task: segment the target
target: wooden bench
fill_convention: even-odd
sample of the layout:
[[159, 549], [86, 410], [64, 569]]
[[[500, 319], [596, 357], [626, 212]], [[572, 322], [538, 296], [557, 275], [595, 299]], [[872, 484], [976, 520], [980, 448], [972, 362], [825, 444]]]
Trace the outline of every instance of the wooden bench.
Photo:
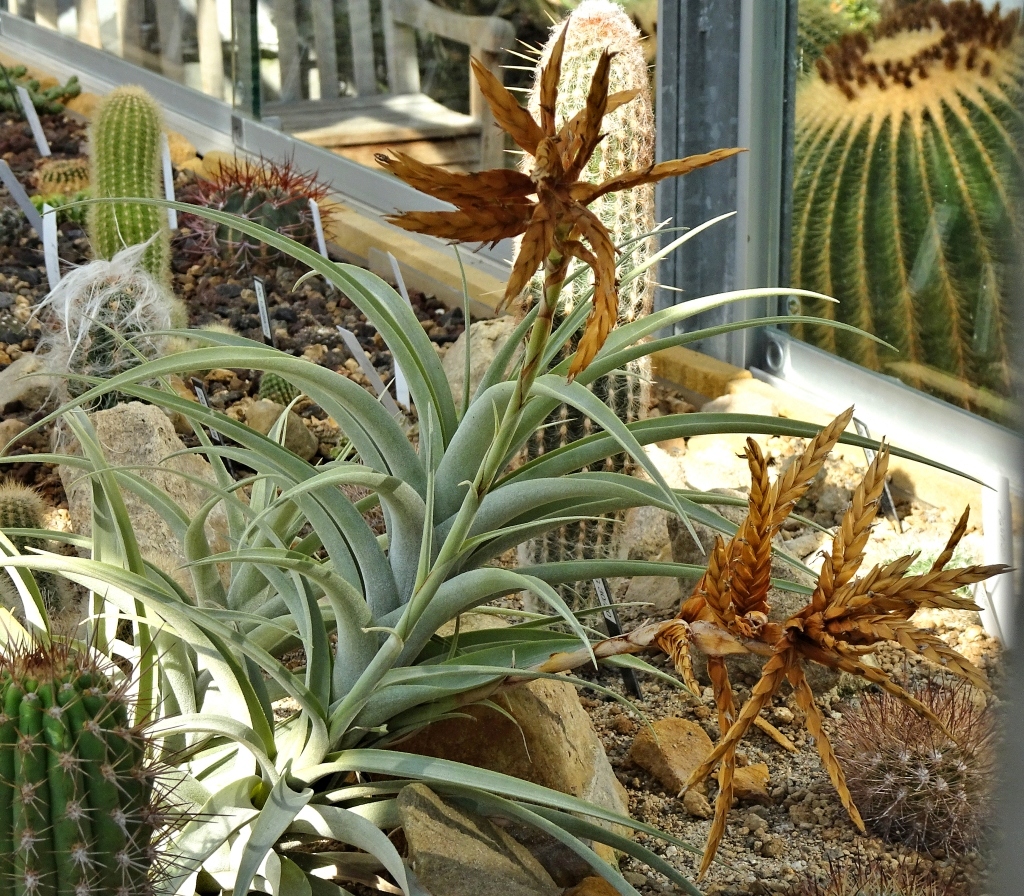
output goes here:
[[516, 34], [511, 23], [496, 17], [470, 16], [445, 10], [426, 0], [382, 0], [388, 93], [378, 92], [369, 0], [347, 0], [351, 37], [355, 96], [337, 96], [338, 73], [332, 0], [312, 0], [314, 39], [321, 90], [321, 99], [301, 99], [301, 74], [295, 12], [296, 0], [274, 0], [274, 18], [277, 25], [282, 99], [263, 105], [264, 114], [280, 117], [283, 129], [299, 138], [369, 165], [375, 152], [394, 146], [428, 162], [450, 164], [469, 169], [505, 167], [504, 140], [472, 75], [468, 115], [451, 110], [421, 92], [416, 41], [417, 30], [468, 46], [470, 53], [501, 79], [500, 52], [511, 47]]

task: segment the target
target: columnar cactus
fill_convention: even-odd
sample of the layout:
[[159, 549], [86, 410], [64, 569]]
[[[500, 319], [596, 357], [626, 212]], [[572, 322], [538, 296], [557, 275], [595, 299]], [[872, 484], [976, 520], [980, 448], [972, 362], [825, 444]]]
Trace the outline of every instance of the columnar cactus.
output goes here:
[[[639, 90], [637, 97], [605, 117], [605, 134], [581, 179], [599, 183], [628, 170], [642, 169], [654, 162], [654, 123], [647, 68], [638, 29], [619, 5], [608, 0], [584, 0], [572, 13], [564, 50], [556, 111], [559, 125], [584, 108], [590, 83], [601, 50], [606, 46], [617, 53], [611, 64], [609, 92]], [[548, 562], [614, 555], [617, 549], [613, 543], [616, 519], [611, 517], [564, 527], [520, 548], [523, 562]], [[589, 207], [607, 227], [617, 245], [654, 231], [654, 186], [648, 185], [604, 196]], [[590, 387], [623, 421], [630, 422], [645, 417], [649, 400], [650, 358], [631, 362], [627, 370], [603, 377]], [[529, 448], [530, 456], [539, 455], [588, 435], [594, 424], [569, 406], [561, 406], [539, 429]], [[655, 280], [652, 268], [619, 290], [619, 323], [627, 323], [651, 312]], [[629, 247], [632, 254], [618, 267], [620, 278], [648, 259], [655, 247], [655, 239], [644, 239]], [[564, 286], [562, 315], [569, 313], [582, 299], [593, 279], [580, 277]], [[606, 461], [602, 469], [628, 473], [632, 465], [624, 454]], [[539, 107], [539, 83], [535, 84], [529, 103], [535, 113]], [[548, 59], [554, 36], [541, 55], [540, 66]], [[540, 290], [539, 279], [530, 288]]]
[[[162, 111], [142, 88], [126, 86], [117, 88], [106, 97], [98, 110], [90, 132], [92, 167], [91, 179], [95, 198], [104, 199], [125, 197], [158, 198], [162, 195], [160, 138], [163, 128]], [[123, 203], [99, 203], [89, 208], [88, 233], [97, 258], [109, 259], [126, 247], [148, 243], [141, 264], [160, 283], [169, 283], [169, 234], [166, 211], [162, 208], [127, 202]]]
[[905, 5], [879, 23], [871, 40], [863, 33], [848, 34], [827, 49], [798, 89], [792, 272], [793, 284], [837, 297], [839, 304], [810, 302], [804, 313], [842, 320], [883, 338], [899, 350], [898, 356], [864, 338], [820, 325], [796, 328], [797, 335], [870, 368], [896, 374], [914, 386], [931, 389], [978, 412], [998, 413], [1011, 381], [1009, 350], [1015, 339], [1009, 300], [1012, 285], [1023, 277], [1024, 215], [1015, 200], [1024, 180], [1024, 76], [1019, 10], [1005, 15], [972, 2], [922, 2]]
[[155, 771], [146, 761], [147, 742], [140, 728], [130, 723], [128, 701], [123, 688], [114, 685], [92, 661], [75, 650], [62, 645], [36, 648], [0, 657], [0, 893], [69, 896], [100, 894], [131, 896], [153, 893], [153, 834], [163, 821], [154, 792]]
[[64, 111], [66, 101], [80, 94], [81, 86], [76, 76], [71, 76], [64, 86], [59, 84], [41, 90], [39, 80], [29, 77], [25, 65], [6, 67], [6, 77], [0, 74], [0, 110], [21, 112], [20, 101], [15, 93], [9, 88], [18, 86], [25, 87], [36, 110], [41, 113], [57, 114]]
[[[0, 529], [43, 529], [46, 504], [35, 490], [12, 482], [1, 482], [0, 487]], [[68, 605], [69, 590], [66, 580], [52, 573], [36, 571], [34, 577], [47, 610], [52, 614], [58, 613]], [[46, 549], [47, 541], [39, 537], [10, 534], [10, 540], [19, 553], [28, 553], [35, 549]], [[0, 595], [8, 597], [14, 606], [16, 593], [8, 573], [0, 571]]]

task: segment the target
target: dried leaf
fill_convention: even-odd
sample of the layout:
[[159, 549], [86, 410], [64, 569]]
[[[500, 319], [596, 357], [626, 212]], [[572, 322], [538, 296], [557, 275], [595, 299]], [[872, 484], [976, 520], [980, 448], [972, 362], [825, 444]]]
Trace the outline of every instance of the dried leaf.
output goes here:
[[549, 59], [540, 75], [540, 101], [541, 127], [544, 133], [550, 136], [555, 134], [556, 126], [555, 114], [563, 53], [570, 20], [567, 19], [553, 46]]
[[930, 570], [935, 571], [942, 570], [951, 560], [957, 546], [966, 532], [970, 513], [970, 506], [968, 505], [965, 509], [954, 529], [944, 549], [936, 558]]
[[404, 153], [392, 150], [392, 157], [382, 153], [375, 154], [377, 161], [406, 183], [426, 194], [462, 207], [469, 206], [489, 205], [495, 202], [504, 204], [521, 205], [527, 204], [527, 197], [535, 193], [536, 188], [529, 176], [515, 169], [496, 169], [472, 173], [460, 173], [450, 172], [444, 168], [423, 163]]
[[502, 305], [512, 302], [528, 285], [533, 275], [544, 261], [550, 252], [553, 241], [555, 223], [547, 206], [538, 205], [524, 234], [516, 261], [507, 283]]
[[526, 229], [527, 222], [517, 210], [495, 206], [470, 211], [464, 210], [433, 212], [414, 211], [385, 217], [389, 222], [405, 230], [422, 233], [445, 239], [462, 242], [477, 242], [494, 244], [504, 239], [515, 237]]
[[607, 108], [611, 61], [616, 54], [605, 48], [599, 57], [589, 89], [580, 130], [580, 137], [578, 145], [574, 147], [573, 154], [566, 166], [566, 176], [575, 181], [584, 169], [601, 139], [601, 129]]
[[615, 248], [607, 231], [598, 218], [586, 209], [576, 209], [572, 219], [582, 236], [590, 243], [596, 257], [593, 305], [568, 374], [569, 382], [588, 366], [600, 350], [617, 321], [618, 313], [618, 301], [615, 271]]
[[537, 145], [545, 135], [543, 130], [526, 110], [522, 108], [516, 99], [486, 67], [476, 59], [472, 57], [471, 64], [479, 86], [499, 126], [523, 149], [531, 155], [535, 153]]

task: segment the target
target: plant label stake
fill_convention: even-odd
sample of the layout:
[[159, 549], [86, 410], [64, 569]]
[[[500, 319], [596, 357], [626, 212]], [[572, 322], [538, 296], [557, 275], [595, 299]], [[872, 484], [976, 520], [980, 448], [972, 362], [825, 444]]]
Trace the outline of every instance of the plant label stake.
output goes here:
[[[166, 133], [161, 133], [162, 166], [164, 190], [166, 199], [173, 202], [175, 198], [172, 167], [168, 139]], [[169, 228], [172, 232], [177, 230], [177, 213], [175, 209], [169, 207], [167, 211]]]
[[[985, 564], [1002, 563], [1012, 566], [1014, 562], [1014, 542], [1009, 483], [1007, 477], [998, 475], [987, 478], [996, 480], [991, 488], [982, 487], [982, 506], [983, 552]], [[982, 608], [981, 615], [982, 625], [988, 634], [999, 639], [1005, 650], [1013, 647], [1013, 634], [1015, 630], [1015, 590], [1012, 576], [1006, 575], [993, 580], [977, 583], [975, 600]]]
[[42, 220], [41, 216], [32, 203], [27, 193], [5, 160], [0, 160], [0, 179], [16, 203], [25, 215], [33, 229], [41, 236], [42, 232]]
[[315, 232], [317, 242], [318, 252], [326, 259], [328, 259], [328, 253], [326, 245], [320, 210], [318, 204], [314, 198], [309, 198], [309, 205]]
[[388, 413], [401, 418], [403, 414], [385, 386], [379, 375], [367, 358], [355, 335], [344, 327], [338, 326], [337, 328], [349, 352], [357, 362], [374, 389]]
[[254, 277], [253, 282], [256, 295], [261, 326], [264, 342], [271, 347], [276, 347], [271, 328], [267, 303], [264, 283], [262, 279], [258, 277]]
[[58, 252], [56, 212], [48, 204], [44, 204], [42, 216], [41, 238], [43, 245], [45, 266], [51, 291], [57, 286], [61, 278]]
[[[395, 383], [396, 395], [398, 402], [406, 407], [411, 407], [408, 383], [396, 360], [394, 365], [395, 373]], [[397, 260], [391, 252], [386, 252], [399, 292], [407, 304], [411, 307], [411, 301]]]
[[[210, 409], [209, 399], [202, 382], [198, 377], [192, 377], [191, 382], [195, 394], [200, 404], [205, 408]], [[224, 446], [225, 442], [220, 432], [211, 427], [209, 429], [212, 441], [219, 446]], [[224, 458], [224, 465], [230, 475], [234, 478], [235, 472], [234, 464], [230, 458]]]
[[[883, 491], [879, 502], [882, 513], [891, 520], [898, 533], [902, 535], [902, 524], [897, 512], [887, 479], [883, 486]], [[866, 438], [870, 438], [870, 431], [866, 424], [857, 418], [853, 418], [853, 424], [858, 434]], [[863, 448], [864, 454], [869, 466], [875, 458], [876, 453], [873, 449]]]
[[[616, 611], [612, 605], [608, 583], [603, 577], [591, 580], [599, 602], [603, 608], [602, 613], [607, 631], [610, 637], [615, 637], [622, 634], [621, 624]], [[621, 673], [625, 687], [636, 699], [642, 699], [642, 690], [634, 669], [622, 668]]]
[[40, 156], [48, 157], [52, 154], [36, 110], [26, 88], [17, 85], [16, 89], [26, 118], [28, 122], [38, 149]]

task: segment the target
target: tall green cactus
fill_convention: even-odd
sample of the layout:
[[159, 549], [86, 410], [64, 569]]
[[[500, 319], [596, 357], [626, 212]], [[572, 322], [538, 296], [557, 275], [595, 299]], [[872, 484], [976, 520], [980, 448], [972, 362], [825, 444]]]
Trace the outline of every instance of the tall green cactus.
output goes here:
[[[0, 487], [0, 530], [17, 529], [43, 530], [46, 504], [35, 490], [13, 482], [1, 482]], [[52, 573], [38, 571], [33, 574], [46, 608], [50, 614], [55, 614], [65, 609], [69, 602], [69, 589], [65, 579]], [[21, 554], [48, 547], [45, 539], [33, 536], [10, 534], [8, 539]], [[16, 606], [16, 593], [7, 571], [0, 571], [0, 596], [6, 597], [8, 602]]]
[[[115, 88], [106, 98], [98, 110], [90, 132], [93, 196], [99, 199], [126, 197], [161, 198], [161, 137], [163, 122], [160, 109], [144, 89], [132, 86]], [[97, 258], [110, 259], [121, 249], [153, 240], [143, 256], [142, 265], [157, 281], [167, 284], [170, 280], [169, 265], [170, 241], [166, 212], [161, 208], [133, 203], [103, 203], [89, 207], [88, 234]]]
[[[639, 89], [639, 96], [604, 118], [604, 135], [581, 179], [600, 183], [625, 171], [642, 169], [654, 162], [654, 123], [647, 68], [638, 29], [620, 6], [610, 0], [584, 0], [572, 13], [564, 50], [556, 113], [559, 125], [584, 108], [591, 79], [602, 49], [607, 47], [616, 52], [610, 71], [610, 92]], [[521, 560], [532, 563], [614, 556], [618, 551], [613, 539], [620, 517], [609, 517], [564, 527], [521, 547]], [[616, 246], [655, 230], [654, 187], [649, 185], [604, 196], [589, 207], [608, 229]], [[629, 364], [627, 370], [603, 377], [588, 387], [623, 420], [629, 422], [646, 417], [651, 373], [649, 356]], [[590, 434], [595, 424], [564, 404], [540, 428], [527, 450], [532, 458]], [[655, 282], [653, 268], [619, 289], [619, 324], [632, 321], [651, 312]], [[592, 284], [592, 277], [580, 277], [563, 287], [560, 318], [578, 304]], [[643, 239], [630, 246], [631, 253], [618, 268], [620, 278], [647, 260], [656, 246], [653, 239]], [[630, 473], [632, 464], [624, 454], [605, 462], [601, 470]], [[529, 103], [535, 114], [539, 107], [539, 84], [535, 84]], [[549, 56], [557, 29], [541, 55], [540, 65]], [[588, 602], [588, 593], [575, 598]], [[530, 288], [540, 290], [539, 279]], [[575, 340], [566, 349], [573, 351]]]
[[935, 392], [977, 412], [999, 416], [1010, 387], [1010, 347], [1015, 339], [1009, 304], [1010, 286], [1023, 278], [1024, 216], [1015, 201], [1024, 180], [1024, 47], [1018, 10], [1006, 16], [973, 2], [910, 3], [879, 23], [871, 40], [863, 34], [847, 34], [817, 61], [815, 73], [804, 79], [798, 91], [792, 271], [793, 284], [835, 296], [840, 304], [810, 302], [803, 312], [849, 322], [895, 345], [898, 355], [860, 337], [825, 327], [797, 327], [797, 335], [868, 367], [897, 375], [910, 384]]
[[87, 656], [64, 645], [23, 650], [0, 657], [0, 894], [71, 896], [102, 894], [133, 896], [153, 893], [153, 833], [162, 820], [154, 795], [155, 772], [146, 760], [146, 741], [139, 728], [130, 724], [129, 705], [123, 687], [115, 686]]

